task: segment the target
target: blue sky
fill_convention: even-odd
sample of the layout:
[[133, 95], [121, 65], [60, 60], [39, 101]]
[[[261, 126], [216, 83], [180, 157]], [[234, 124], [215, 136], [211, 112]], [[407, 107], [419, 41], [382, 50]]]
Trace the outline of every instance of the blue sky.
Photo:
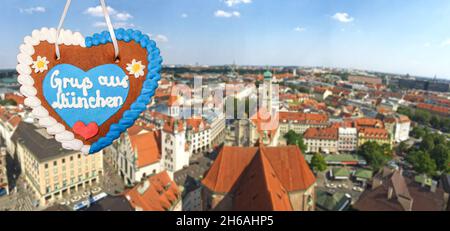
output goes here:
[[[235, 60], [237, 64], [266, 65], [285, 65], [347, 67], [426, 76], [450, 77], [450, 1], [442, 0], [248, 0], [107, 0], [107, 4], [112, 8], [112, 18], [116, 26], [134, 27], [150, 34], [159, 44], [166, 64], [230, 64]], [[0, 68], [9, 68], [15, 66], [18, 47], [26, 35], [30, 34], [34, 28], [49, 27], [56, 27], [65, 2], [61, 0], [3, 0], [0, 18]], [[81, 32], [86, 35], [103, 30], [103, 17], [98, 17], [98, 0], [73, 0], [65, 24], [65, 28]]]

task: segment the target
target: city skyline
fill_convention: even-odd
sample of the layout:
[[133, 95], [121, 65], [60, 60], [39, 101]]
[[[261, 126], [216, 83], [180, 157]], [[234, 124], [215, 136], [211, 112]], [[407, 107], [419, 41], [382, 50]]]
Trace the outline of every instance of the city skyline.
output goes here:
[[[413, 1], [406, 4], [402, 1], [331, 1], [327, 0], [315, 1], [304, 0], [298, 1], [284, 1], [282, 5], [268, 0], [158, 1], [136, 1], [132, 5], [120, 0], [109, 0], [110, 12], [115, 26], [136, 28], [149, 33], [158, 43], [166, 65], [177, 64], [191, 65], [198, 63], [204, 65], [219, 65], [228, 64], [234, 61], [240, 65], [324, 66], [328, 67], [351, 68], [420, 76], [450, 79], [450, 68], [445, 60], [450, 60], [450, 33], [447, 29], [450, 16], [450, 3], [445, 1]], [[40, 0], [36, 1], [24, 1], [8, 0], [4, 7], [4, 13], [0, 16], [2, 28], [1, 36], [3, 40], [0, 46], [0, 68], [15, 68], [19, 44], [33, 28], [56, 27], [65, 1]], [[88, 35], [105, 29], [105, 24], [97, 1], [73, 2], [64, 27]]]

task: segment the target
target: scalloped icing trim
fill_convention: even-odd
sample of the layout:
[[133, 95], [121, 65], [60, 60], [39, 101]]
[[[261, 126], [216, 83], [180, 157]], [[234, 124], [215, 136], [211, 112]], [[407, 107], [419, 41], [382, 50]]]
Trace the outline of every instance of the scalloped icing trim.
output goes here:
[[[121, 28], [116, 30], [115, 31], [116, 39], [119, 41], [129, 42], [134, 41], [147, 50], [147, 57], [148, 63], [146, 79], [143, 84], [141, 92], [136, 101], [132, 103], [129, 109], [124, 112], [118, 123], [111, 125], [107, 134], [91, 145], [89, 153], [94, 153], [99, 151], [112, 143], [116, 139], [120, 137], [120, 134], [133, 125], [135, 121], [146, 108], [151, 99], [154, 95], [155, 91], [158, 86], [158, 81], [161, 79], [160, 72], [162, 68], [162, 58], [160, 55], [160, 50], [156, 47], [156, 43], [147, 36], [138, 30], [128, 29], [126, 30]], [[101, 33], [96, 33], [91, 37], [86, 37], [85, 41], [86, 47], [91, 47], [112, 42], [110, 35], [108, 31], [104, 31]]]

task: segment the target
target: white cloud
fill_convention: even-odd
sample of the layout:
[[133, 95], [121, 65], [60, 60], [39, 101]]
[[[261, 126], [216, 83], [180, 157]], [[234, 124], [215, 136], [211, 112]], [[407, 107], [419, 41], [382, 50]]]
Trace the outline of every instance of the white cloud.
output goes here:
[[354, 18], [349, 15], [348, 13], [343, 13], [339, 12], [332, 16], [333, 19], [343, 23], [348, 23], [354, 21]]
[[181, 13], [181, 18], [187, 18], [188, 16], [188, 14], [184, 13], [182, 15]]
[[169, 41], [167, 36], [161, 34], [158, 34], [152, 38], [157, 42], [161, 43], [165, 43]]
[[[123, 22], [116, 22], [118, 23], [113, 23], [113, 27], [118, 28], [131, 28], [135, 27], [135, 25], [131, 23]], [[106, 22], [100, 21], [93, 23], [94, 28], [95, 27], [100, 28], [107, 28], [107, 26]]]
[[[95, 7], [90, 7], [83, 12], [91, 16], [98, 17], [103, 17], [104, 15], [102, 7], [100, 5]], [[111, 7], [109, 6], [107, 6], [108, 13], [111, 15], [113, 15], [117, 14], [117, 11]]]
[[306, 28], [302, 27], [296, 27], [295, 26], [294, 31], [298, 32], [302, 32], [306, 31]]
[[121, 12], [123, 13], [118, 13], [115, 15], [116, 19], [122, 21], [126, 21], [134, 17], [130, 14], [126, 12]]
[[26, 9], [21, 8], [19, 9], [20, 13], [25, 13], [29, 14], [38, 13], [42, 13], [46, 12], [46, 8], [41, 6], [35, 6], [37, 7], [24, 8]]
[[159, 43], [165, 43], [169, 42], [169, 41], [168, 37], [162, 34], [158, 34], [154, 35], [149, 33], [147, 35], [152, 39]]
[[446, 39], [448, 40], [444, 40], [441, 44], [442, 47], [450, 46], [450, 39]]
[[[107, 6], [107, 9], [110, 16], [115, 19], [119, 21], [127, 21], [132, 18], [133, 18], [133, 16], [127, 12], [120, 12], [109, 6]], [[90, 7], [84, 11], [84, 14], [87, 14], [94, 17], [104, 17], [104, 15], [102, 7], [100, 5], [95, 7]]]
[[252, 0], [224, 0], [225, 4], [229, 7], [230, 7], [241, 4], [248, 4], [252, 3]]
[[238, 11], [226, 12], [228, 11], [218, 10], [214, 13], [215, 18], [216, 17], [230, 18], [233, 17], [240, 17], [240, 13]]

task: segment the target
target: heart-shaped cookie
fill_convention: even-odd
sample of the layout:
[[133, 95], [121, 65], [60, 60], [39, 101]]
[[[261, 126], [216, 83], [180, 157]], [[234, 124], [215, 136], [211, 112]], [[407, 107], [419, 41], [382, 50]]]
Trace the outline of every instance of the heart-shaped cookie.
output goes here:
[[56, 58], [55, 49], [56, 33], [55, 29], [42, 28], [34, 31], [31, 36], [25, 37], [24, 42], [20, 47], [17, 69], [19, 75], [18, 80], [21, 85], [20, 92], [26, 96], [25, 105], [31, 107], [33, 116], [39, 120], [39, 124], [47, 129], [47, 133], [55, 136], [65, 149], [79, 150], [85, 153], [95, 153], [109, 145], [125, 131], [128, 127], [132, 126], [134, 122], [145, 109], [158, 86], [160, 75], [162, 59], [155, 42], [147, 36], [136, 30], [116, 29], [115, 33], [120, 51], [119, 60], [115, 59], [111, 37], [108, 31], [85, 38], [78, 32], [74, 33], [69, 30], [62, 30], [58, 39], [61, 54], [60, 59]]

